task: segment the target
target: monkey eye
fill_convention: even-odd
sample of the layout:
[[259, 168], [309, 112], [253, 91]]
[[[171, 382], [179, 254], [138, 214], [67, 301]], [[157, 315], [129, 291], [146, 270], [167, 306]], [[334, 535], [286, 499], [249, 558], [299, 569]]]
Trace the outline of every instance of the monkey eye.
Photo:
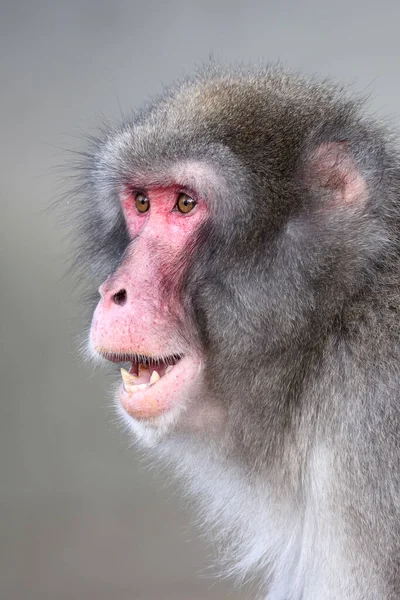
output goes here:
[[143, 193], [139, 192], [135, 194], [135, 204], [136, 208], [140, 213], [144, 213], [148, 211], [150, 207], [150, 203], [148, 199]]
[[181, 213], [186, 214], [192, 211], [193, 209], [196, 205], [196, 201], [185, 193], [181, 193], [178, 197], [176, 207]]

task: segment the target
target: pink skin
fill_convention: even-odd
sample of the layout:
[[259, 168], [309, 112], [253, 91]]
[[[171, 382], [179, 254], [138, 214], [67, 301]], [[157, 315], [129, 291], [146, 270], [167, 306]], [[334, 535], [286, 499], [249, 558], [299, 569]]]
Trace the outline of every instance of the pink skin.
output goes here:
[[132, 394], [127, 394], [122, 383], [118, 391], [120, 401], [123, 407], [128, 414], [137, 419], [148, 419], [160, 416], [177, 405], [183, 402], [200, 371], [201, 365], [200, 360], [192, 357], [184, 357], [170, 372], [162, 377], [156, 384], [147, 389], [138, 391]]
[[[90, 338], [93, 348], [101, 354], [126, 355], [139, 354], [155, 358], [169, 357], [178, 354], [184, 354], [184, 358], [156, 383], [147, 389], [128, 394], [122, 385], [119, 391], [120, 400], [125, 410], [134, 418], [145, 419], [156, 417], [182, 402], [200, 369], [199, 357], [186, 355], [172, 315], [184, 319], [176, 291], [182, 269], [182, 261], [177, 261], [185, 256], [186, 246], [207, 214], [207, 205], [192, 194], [174, 185], [167, 188], [139, 189], [151, 202], [148, 212], [140, 213], [135, 206], [135, 192], [127, 191], [121, 197], [122, 208], [130, 236], [136, 239], [128, 249], [126, 256], [116, 272], [110, 275], [100, 287], [101, 298], [93, 316]], [[178, 197], [183, 191], [196, 200], [196, 207], [190, 212], [184, 215], [175, 208]], [[118, 303], [114, 295], [125, 289], [126, 295], [124, 303]], [[167, 294], [163, 288], [163, 282], [169, 285]]]

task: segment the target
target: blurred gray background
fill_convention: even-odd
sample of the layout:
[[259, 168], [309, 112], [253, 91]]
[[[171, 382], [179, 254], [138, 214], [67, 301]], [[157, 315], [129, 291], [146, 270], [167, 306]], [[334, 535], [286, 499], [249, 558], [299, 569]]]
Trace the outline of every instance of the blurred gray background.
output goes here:
[[400, 115], [400, 3], [395, 0], [375, 2], [348, 0], [325, 1], [185, 0], [180, 1], [0, 0], [0, 334], [0, 412], [0, 596], [2, 600], [70, 600], [190, 600], [253, 599], [251, 587], [240, 591], [230, 582], [214, 582], [210, 569], [214, 562], [213, 551], [190, 525], [190, 511], [184, 508], [173, 485], [165, 485], [169, 477], [145, 469], [129, 441], [113, 422], [109, 389], [115, 377], [82, 364], [77, 352], [78, 334], [86, 322], [79, 293], [73, 290], [73, 277], [65, 274], [71, 250], [55, 213], [46, 210], [63, 190], [63, 179], [56, 168], [72, 159], [63, 149], [82, 148], [81, 133], [93, 132], [103, 116], [114, 121], [161, 88], [161, 84], [188, 72], [211, 54], [222, 61], [281, 61], [304, 72], [332, 76], [371, 94], [371, 109], [398, 122]]

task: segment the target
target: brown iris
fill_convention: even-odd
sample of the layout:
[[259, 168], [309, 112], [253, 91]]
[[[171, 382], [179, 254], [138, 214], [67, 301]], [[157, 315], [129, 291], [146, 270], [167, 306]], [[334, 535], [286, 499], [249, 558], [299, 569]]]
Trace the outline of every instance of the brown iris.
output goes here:
[[136, 208], [140, 213], [144, 213], [148, 211], [150, 206], [150, 203], [148, 199], [143, 193], [140, 192], [135, 195], [135, 204]]
[[184, 214], [186, 214], [192, 211], [196, 204], [195, 200], [186, 194], [182, 193], [181, 193], [178, 198], [176, 206], [179, 211]]

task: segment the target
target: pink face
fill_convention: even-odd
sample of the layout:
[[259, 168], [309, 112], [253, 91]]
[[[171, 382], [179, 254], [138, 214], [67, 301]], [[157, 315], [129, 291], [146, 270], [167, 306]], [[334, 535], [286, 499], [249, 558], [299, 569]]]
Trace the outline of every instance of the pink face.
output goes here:
[[177, 324], [184, 321], [185, 316], [180, 305], [178, 290], [183, 271], [186, 267], [190, 241], [207, 215], [207, 207], [203, 201], [175, 186], [170, 187], [128, 191], [121, 196], [121, 203], [129, 234], [133, 240], [121, 265], [100, 287], [101, 298], [93, 316], [90, 341], [94, 350], [112, 360], [131, 361], [130, 371], [122, 371], [123, 381], [119, 394], [122, 405], [131, 416], [143, 419], [155, 417], [181, 403], [200, 367], [200, 358], [188, 355]]

